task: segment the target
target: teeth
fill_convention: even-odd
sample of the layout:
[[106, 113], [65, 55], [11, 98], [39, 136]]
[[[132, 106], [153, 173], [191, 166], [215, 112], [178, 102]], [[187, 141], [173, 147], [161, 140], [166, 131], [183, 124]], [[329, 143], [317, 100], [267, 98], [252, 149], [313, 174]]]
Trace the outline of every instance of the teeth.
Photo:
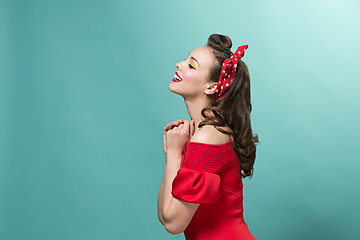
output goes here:
[[175, 73], [174, 78], [177, 79], [178, 81], [182, 81], [181, 80]]

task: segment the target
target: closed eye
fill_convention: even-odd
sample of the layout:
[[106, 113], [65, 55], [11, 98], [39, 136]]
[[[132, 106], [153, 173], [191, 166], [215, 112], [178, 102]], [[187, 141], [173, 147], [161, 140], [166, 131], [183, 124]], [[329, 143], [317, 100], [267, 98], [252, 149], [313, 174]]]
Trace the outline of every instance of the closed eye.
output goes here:
[[[197, 69], [190, 63], [188, 63], [188, 66], [192, 69]], [[186, 60], [185, 58], [184, 61]]]

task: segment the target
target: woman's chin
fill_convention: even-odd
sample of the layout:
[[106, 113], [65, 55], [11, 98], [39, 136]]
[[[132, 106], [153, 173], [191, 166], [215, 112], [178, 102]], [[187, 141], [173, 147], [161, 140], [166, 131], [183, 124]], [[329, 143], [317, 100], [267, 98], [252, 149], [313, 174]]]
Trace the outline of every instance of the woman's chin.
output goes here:
[[176, 94], [178, 94], [176, 90], [175, 84], [174, 83], [170, 83], [168, 87], [170, 91]]

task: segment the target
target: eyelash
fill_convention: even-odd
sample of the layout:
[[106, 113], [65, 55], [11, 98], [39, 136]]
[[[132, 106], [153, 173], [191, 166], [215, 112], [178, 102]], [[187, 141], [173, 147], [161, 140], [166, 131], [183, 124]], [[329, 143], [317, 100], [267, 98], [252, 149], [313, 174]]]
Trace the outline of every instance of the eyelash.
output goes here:
[[[188, 65], [191, 69], [195, 69], [195, 67], [193, 67], [189, 62]], [[186, 60], [185, 58], [184, 60]]]

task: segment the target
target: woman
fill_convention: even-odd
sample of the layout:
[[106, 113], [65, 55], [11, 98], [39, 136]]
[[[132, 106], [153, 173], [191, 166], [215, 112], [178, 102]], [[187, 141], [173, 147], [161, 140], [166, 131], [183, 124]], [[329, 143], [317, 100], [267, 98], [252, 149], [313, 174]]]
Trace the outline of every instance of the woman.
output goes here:
[[238, 239], [256, 239], [250, 232], [243, 218], [243, 210], [242, 179], [252, 175], [258, 139], [257, 135], [253, 135], [250, 120], [251, 105], [250, 100], [250, 80], [248, 70], [245, 64], [241, 59], [248, 45], [241, 46], [233, 53], [231, 52], [232, 42], [228, 36], [216, 34], [212, 34], [208, 40], [208, 44], [197, 48], [189, 54], [188, 58], [176, 64], [177, 69], [174, 80], [169, 86], [169, 90], [183, 97], [192, 121], [178, 120], [165, 126], [163, 135], [164, 141], [165, 163], [164, 174], [158, 197], [158, 217], [168, 232], [175, 234], [184, 233], [187, 240]]

